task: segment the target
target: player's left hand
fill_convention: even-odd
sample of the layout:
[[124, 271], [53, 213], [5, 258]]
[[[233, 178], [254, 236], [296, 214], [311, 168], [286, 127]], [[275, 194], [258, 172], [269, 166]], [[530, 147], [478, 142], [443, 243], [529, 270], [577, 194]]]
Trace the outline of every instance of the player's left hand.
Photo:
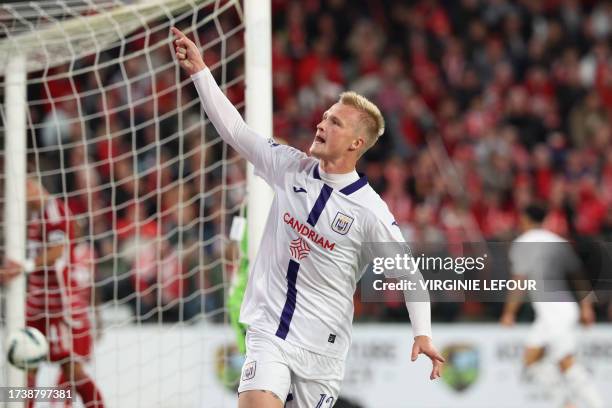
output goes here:
[[4, 284], [8, 282], [23, 272], [23, 267], [19, 264], [7, 258], [3, 267], [0, 267], [0, 283]]
[[412, 349], [411, 361], [416, 361], [419, 354], [424, 354], [430, 358], [432, 362], [433, 366], [432, 371], [430, 375], [430, 379], [433, 380], [439, 378], [440, 376], [442, 366], [445, 360], [439, 353], [433, 344], [430, 337], [425, 336], [416, 336]]
[[176, 56], [180, 66], [190, 75], [192, 75], [206, 68], [206, 65], [198, 48], [194, 42], [189, 39], [186, 35], [175, 27], [171, 27], [171, 30], [175, 38], [174, 43]]

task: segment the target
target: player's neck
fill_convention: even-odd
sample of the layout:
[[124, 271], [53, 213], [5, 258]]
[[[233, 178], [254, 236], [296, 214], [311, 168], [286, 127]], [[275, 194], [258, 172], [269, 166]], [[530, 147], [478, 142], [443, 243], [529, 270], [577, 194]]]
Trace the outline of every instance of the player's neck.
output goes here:
[[324, 172], [331, 175], [334, 174], [345, 174], [354, 172], [356, 169], [355, 163], [348, 163], [343, 160], [335, 161], [320, 159], [319, 162], [319, 168]]

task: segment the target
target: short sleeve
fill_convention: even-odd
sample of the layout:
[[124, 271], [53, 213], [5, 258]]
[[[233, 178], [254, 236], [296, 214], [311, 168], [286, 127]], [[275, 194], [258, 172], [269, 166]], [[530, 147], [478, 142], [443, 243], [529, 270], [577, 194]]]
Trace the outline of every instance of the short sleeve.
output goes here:
[[513, 242], [508, 253], [508, 258], [510, 265], [510, 270], [513, 275], [529, 277], [533, 275], [534, 258], [538, 256], [534, 251], [539, 247], [530, 242], [522, 242]]
[[572, 246], [569, 242], [565, 242], [561, 251], [560, 258], [565, 270], [567, 275], [573, 275], [581, 273], [583, 268], [583, 265], [576, 252]]

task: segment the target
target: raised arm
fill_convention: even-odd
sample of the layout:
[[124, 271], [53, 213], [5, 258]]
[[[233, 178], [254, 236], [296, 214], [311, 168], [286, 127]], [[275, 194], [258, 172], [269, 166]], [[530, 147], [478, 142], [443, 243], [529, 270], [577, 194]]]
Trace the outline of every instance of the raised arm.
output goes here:
[[171, 30], [175, 37], [174, 46], [175, 44], [175, 52], [180, 65], [190, 76], [195, 74], [207, 68], [197, 47], [185, 34], [173, 26]]
[[195, 85], [205, 111], [214, 126], [224, 141], [229, 144], [245, 158], [257, 167], [258, 163], [257, 150], [265, 149], [267, 144], [266, 140], [249, 129], [240, 114], [223, 93], [216, 83], [210, 71], [204, 62], [196, 45], [184, 33], [173, 27], [172, 31], [176, 39], [174, 40], [176, 56], [180, 65], [191, 77]]
[[210, 71], [205, 64], [196, 45], [179, 30], [173, 27], [172, 31], [176, 39], [174, 43], [176, 56], [180, 65], [191, 77], [196, 87], [201, 102], [206, 113], [223, 140], [231, 146], [243, 157], [254, 165], [257, 174], [263, 177], [270, 185], [274, 185], [289, 167], [300, 159], [306, 156], [297, 150], [286, 146], [280, 146], [269, 139], [264, 138], [258, 135], [248, 127], [240, 114], [223, 93], [215, 81]]

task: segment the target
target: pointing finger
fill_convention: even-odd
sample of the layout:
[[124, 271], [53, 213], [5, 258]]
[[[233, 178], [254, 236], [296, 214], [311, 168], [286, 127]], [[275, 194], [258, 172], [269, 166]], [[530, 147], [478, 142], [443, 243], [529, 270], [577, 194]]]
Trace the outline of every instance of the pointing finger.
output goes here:
[[180, 39], [186, 38], [186, 35], [181, 31], [175, 27], [171, 27], [171, 30], [174, 35]]

